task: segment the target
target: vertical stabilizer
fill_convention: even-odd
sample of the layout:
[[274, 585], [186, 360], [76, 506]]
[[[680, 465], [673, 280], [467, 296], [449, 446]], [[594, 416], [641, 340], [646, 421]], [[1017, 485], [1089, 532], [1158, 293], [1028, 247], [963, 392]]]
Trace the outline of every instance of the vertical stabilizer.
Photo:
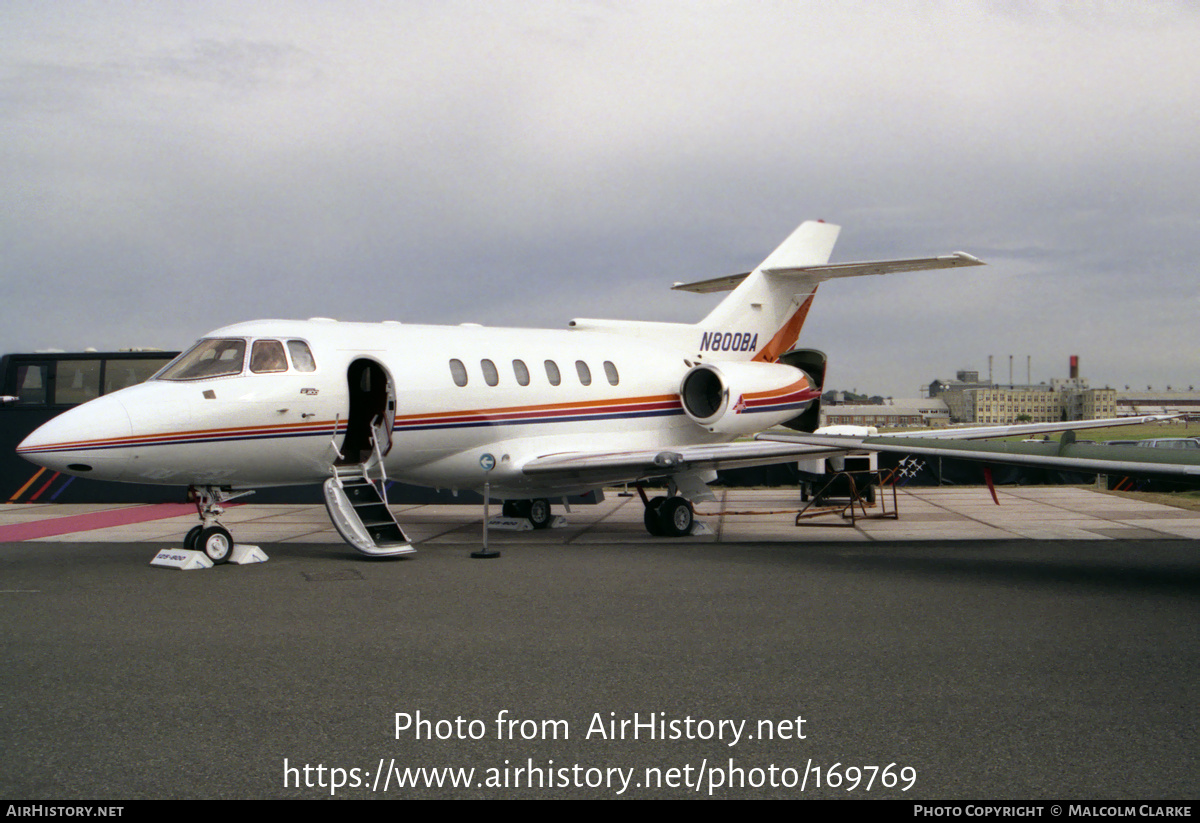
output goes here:
[[840, 226], [808, 220], [800, 226], [732, 291], [698, 326], [701, 332], [701, 351], [721, 351], [723, 357], [774, 362], [780, 354], [790, 349], [798, 337], [820, 278], [796, 273], [776, 274], [771, 272], [827, 264], [840, 230]]

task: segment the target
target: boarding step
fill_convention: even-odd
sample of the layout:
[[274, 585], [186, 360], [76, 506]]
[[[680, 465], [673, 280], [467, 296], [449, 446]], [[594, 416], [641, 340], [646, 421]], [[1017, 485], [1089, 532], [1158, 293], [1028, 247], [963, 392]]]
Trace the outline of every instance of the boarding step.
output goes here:
[[324, 488], [326, 507], [335, 528], [348, 543], [362, 553], [372, 556], [388, 556], [411, 553], [414, 549], [384, 501], [377, 486], [363, 476], [362, 466], [356, 466], [354, 476], [342, 476], [338, 466], [334, 476], [325, 481]]

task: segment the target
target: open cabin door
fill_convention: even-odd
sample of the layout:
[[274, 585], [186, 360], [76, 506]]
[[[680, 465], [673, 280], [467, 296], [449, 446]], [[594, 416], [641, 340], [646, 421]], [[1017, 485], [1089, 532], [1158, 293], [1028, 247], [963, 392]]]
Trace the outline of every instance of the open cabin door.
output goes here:
[[373, 556], [385, 556], [409, 553], [414, 550], [387, 506], [386, 493], [387, 478], [383, 459], [392, 448], [392, 431], [396, 408], [395, 386], [386, 369], [374, 360], [360, 358], [352, 361], [347, 373], [349, 404], [346, 433], [340, 448], [340, 455], [331, 467], [333, 476], [324, 483], [326, 506], [332, 522], [342, 538], [362, 553]]
[[370, 359], [360, 358], [351, 363], [347, 375], [349, 402], [346, 433], [340, 449], [339, 465], [356, 465], [373, 461], [377, 443], [380, 457], [387, 455], [392, 445], [392, 427], [394, 423], [396, 405], [395, 386], [390, 376], [380, 364]]

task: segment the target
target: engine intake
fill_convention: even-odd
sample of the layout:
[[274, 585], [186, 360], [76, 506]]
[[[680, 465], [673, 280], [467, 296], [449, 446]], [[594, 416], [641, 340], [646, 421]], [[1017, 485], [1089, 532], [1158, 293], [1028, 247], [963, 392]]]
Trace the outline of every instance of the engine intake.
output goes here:
[[819, 389], [811, 378], [801, 369], [778, 363], [735, 362], [731, 363], [696, 365], [685, 375], [680, 388], [681, 403], [688, 417], [711, 432], [726, 434], [747, 434], [765, 429], [794, 418], [803, 413], [819, 394]]

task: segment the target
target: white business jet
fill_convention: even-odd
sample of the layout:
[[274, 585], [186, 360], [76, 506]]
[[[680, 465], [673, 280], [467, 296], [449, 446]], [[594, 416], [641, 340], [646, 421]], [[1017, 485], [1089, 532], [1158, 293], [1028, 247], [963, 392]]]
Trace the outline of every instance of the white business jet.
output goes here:
[[624, 482], [666, 477], [669, 494], [645, 500], [645, 525], [653, 535], [687, 535], [693, 527], [692, 502], [712, 498], [707, 486], [718, 469], [783, 462], [839, 449], [795, 442], [731, 442], [780, 424], [813, 432], [826, 358], [816, 350], [793, 350], [820, 281], [842, 277], [978, 265], [982, 262], [966, 253], [914, 260], [827, 264], [840, 228], [823, 222], [805, 222], [751, 273], [675, 287], [698, 292], [733, 290], [700, 324], [575, 319], [566, 331], [277, 319], [241, 323], [213, 331], [143, 384], [97, 398], [46, 423], [23, 441], [16, 451], [31, 461], [63, 473], [108, 480], [188, 486], [196, 499], [201, 522], [184, 541], [219, 563], [229, 559], [234, 540], [219, 521], [222, 503], [254, 487], [324, 482], [327, 506], [339, 534], [364, 554], [388, 557], [413, 550], [382, 496], [388, 479], [439, 488], [484, 490], [505, 501], [504, 512], [545, 528], [552, 520], [549, 500]]

